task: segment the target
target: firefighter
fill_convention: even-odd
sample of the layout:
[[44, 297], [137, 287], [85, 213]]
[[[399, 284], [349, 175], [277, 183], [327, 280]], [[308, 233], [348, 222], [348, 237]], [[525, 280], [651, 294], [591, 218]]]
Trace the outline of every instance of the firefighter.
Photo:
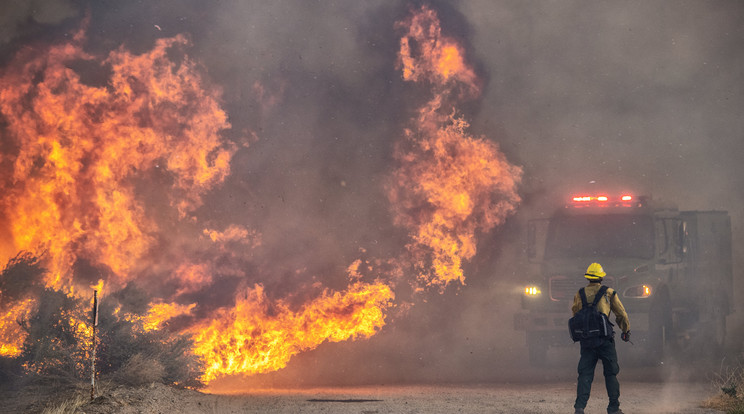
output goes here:
[[[619, 383], [616, 377], [619, 371], [619, 367], [614, 339], [611, 335], [592, 344], [581, 344], [581, 355], [578, 365], [578, 372], [577, 395], [574, 406], [576, 414], [583, 414], [589, 398], [596, 365], [598, 360], [602, 360], [606, 387], [609, 399], [607, 410], [609, 414], [622, 414], [619, 405]], [[600, 299], [597, 305], [597, 310], [609, 317], [611, 311], [615, 314], [617, 326], [622, 330], [621, 339], [627, 342], [630, 338], [630, 328], [628, 316], [614, 289], [608, 288], [603, 298]], [[603, 278], [606, 274], [599, 263], [592, 263], [588, 268], [584, 276], [590, 282], [584, 289], [588, 304], [593, 301], [596, 294], [600, 289]], [[574, 298], [572, 309], [574, 316], [582, 307], [582, 301], [578, 291]]]

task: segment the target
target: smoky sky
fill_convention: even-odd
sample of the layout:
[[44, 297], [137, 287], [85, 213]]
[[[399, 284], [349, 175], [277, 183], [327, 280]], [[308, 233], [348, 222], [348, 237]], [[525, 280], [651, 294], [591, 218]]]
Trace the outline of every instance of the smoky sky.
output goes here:
[[[471, 134], [497, 142], [509, 161], [524, 168], [521, 209], [511, 222], [480, 239], [477, 257], [466, 266], [466, 286], [434, 298], [360, 348], [350, 359], [364, 352], [383, 355], [391, 366], [389, 350], [405, 342], [410, 351], [399, 359], [416, 369], [409, 356], [419, 354], [441, 367], [468, 369], [488, 379], [482, 361], [493, 357], [493, 352], [520, 352], [520, 337], [509, 330], [512, 286], [520, 281], [516, 265], [522, 242], [519, 221], [570, 191], [632, 191], [675, 202], [683, 209], [729, 210], [734, 226], [735, 264], [740, 264], [744, 211], [744, 118], [741, 113], [744, 106], [744, 4], [734, 1], [572, 1], [546, 2], [467, 0], [429, 2], [441, 15], [443, 31], [463, 42], [468, 60], [484, 80], [481, 98], [464, 104], [461, 113], [471, 124]], [[205, 196], [204, 206], [194, 213], [202, 224], [216, 229], [237, 223], [260, 232], [263, 241], [246, 274], [281, 298], [298, 282], [343, 287], [344, 269], [363, 252], [373, 257], [391, 257], [407, 243], [407, 233], [393, 224], [384, 188], [395, 163], [391, 152], [419, 106], [429, 98], [425, 87], [405, 83], [395, 65], [399, 36], [394, 26], [416, 2], [382, 1], [232, 1], [168, 0], [132, 1], [39, 0], [28, 2], [4, 2], [0, 8], [0, 63], [5, 65], [18, 50], [41, 43], [59, 42], [88, 18], [86, 49], [102, 55], [123, 45], [135, 53], [150, 49], [155, 39], [185, 33], [192, 43], [186, 52], [203, 67], [206, 80], [223, 91], [223, 106], [233, 127], [224, 135], [238, 145], [226, 183]], [[477, 328], [497, 324], [497, 331]]]

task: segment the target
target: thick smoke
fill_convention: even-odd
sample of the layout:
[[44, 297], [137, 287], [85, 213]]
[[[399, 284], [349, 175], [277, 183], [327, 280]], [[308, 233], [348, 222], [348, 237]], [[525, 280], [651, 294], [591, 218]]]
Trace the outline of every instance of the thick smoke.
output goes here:
[[[479, 239], [478, 254], [464, 266], [466, 286], [431, 294], [404, 314], [392, 315], [383, 331], [366, 341], [329, 344], [297, 357], [287, 369], [254, 381], [284, 383], [392, 381], [457, 381], [520, 378], [510, 372], [525, 355], [522, 336], [511, 329], [511, 314], [516, 309], [525, 218], [550, 209], [545, 200], [561, 200], [570, 191], [598, 188], [634, 191], [676, 203], [683, 209], [717, 209], [730, 211], [734, 227], [735, 276], [741, 279], [744, 238], [744, 167], [739, 158], [744, 153], [743, 86], [741, 80], [744, 6], [737, 3], [684, 2], [498, 2], [470, 0], [457, 2], [432, 2], [442, 17], [443, 30], [462, 41], [483, 82], [481, 98], [463, 109], [473, 132], [498, 142], [508, 161], [523, 167], [522, 205], [519, 215]], [[162, 258], [179, 257], [184, 249], [220, 268], [224, 277], [207, 292], [182, 292], [184, 302], [197, 299], [214, 307], [225, 305], [239, 284], [263, 283], [268, 295], [302, 302], [318, 293], [314, 285], [343, 289], [348, 281], [345, 270], [355, 259], [397, 257], [408, 242], [408, 233], [394, 224], [384, 187], [395, 164], [393, 150], [416, 111], [428, 98], [422, 88], [405, 83], [395, 65], [399, 36], [394, 26], [409, 10], [395, 1], [337, 2], [276, 1], [206, 2], [200, 1], [50, 1], [4, 2], [0, 15], [0, 62], [7, 63], [18, 50], [64, 35], [89, 15], [87, 50], [105, 54], [123, 44], [136, 53], [151, 49], [156, 39], [184, 33], [193, 44], [187, 53], [204, 66], [206, 77], [223, 89], [222, 100], [233, 129], [225, 133], [237, 148], [224, 184], [204, 196], [204, 205], [193, 213], [200, 226], [175, 226], [152, 254]], [[203, 227], [222, 232], [234, 225], [250, 233], [249, 243], [226, 240], [214, 245]], [[166, 277], [166, 270], [153, 267], [147, 277]], [[6, 241], [0, 236], [0, 253], [12, 256]], [[1, 134], [0, 151], [13, 152]], [[159, 194], [149, 194], [154, 207]], [[0, 232], [8, 224], [0, 217]]]
[[34, 0], [21, 2], [3, 2], [0, 6], [0, 52], [20, 38], [39, 33], [55, 26], [66, 20], [79, 15], [79, 9], [71, 2], [67, 0]]

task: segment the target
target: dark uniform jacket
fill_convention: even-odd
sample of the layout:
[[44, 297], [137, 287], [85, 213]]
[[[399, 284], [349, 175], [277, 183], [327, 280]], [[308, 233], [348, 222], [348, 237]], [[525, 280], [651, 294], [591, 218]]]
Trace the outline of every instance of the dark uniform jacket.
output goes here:
[[[597, 304], [597, 310], [603, 313], [609, 317], [611, 311], [615, 314], [617, 326], [624, 332], [628, 332], [630, 329], [629, 319], [627, 313], [618, 296], [612, 288], [608, 288], [604, 296]], [[590, 305], [601, 286], [601, 283], [593, 282], [584, 288], [587, 301]], [[572, 311], [574, 315], [582, 308], [581, 295], [577, 292], [575, 295], [572, 307]]]

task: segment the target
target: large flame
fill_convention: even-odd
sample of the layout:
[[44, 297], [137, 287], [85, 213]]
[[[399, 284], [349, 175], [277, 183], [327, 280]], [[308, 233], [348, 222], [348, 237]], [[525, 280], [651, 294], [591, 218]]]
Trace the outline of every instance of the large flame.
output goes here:
[[[226, 180], [235, 148], [220, 133], [229, 127], [219, 90], [205, 85], [199, 65], [183, 53], [189, 44], [183, 35], [158, 40], [149, 52], [138, 55], [121, 48], [100, 59], [84, 51], [82, 31], [70, 43], [21, 51], [0, 76], [0, 113], [9, 143], [2, 146], [0, 189], [0, 232], [7, 232], [11, 241], [0, 244], [0, 261], [22, 250], [42, 255], [49, 270], [44, 286], [73, 295], [102, 278], [111, 292], [142, 276], [154, 284], [148, 313], [121, 316], [141, 324], [142, 330], [175, 329], [195, 335], [194, 353], [204, 359], [206, 371], [202, 379], [208, 382], [222, 375], [263, 373], [285, 367], [292, 356], [326, 342], [371, 337], [384, 326], [387, 312], [394, 306], [393, 280], [401, 277], [403, 265], [371, 282], [361, 274], [372, 268], [357, 259], [349, 267], [348, 287], [337, 290], [323, 289], [322, 293], [297, 306], [288, 299], [276, 299], [259, 283], [243, 289], [221, 308], [208, 307], [195, 299], [224, 277], [243, 278], [246, 270], [226, 265], [220, 258], [233, 258], [261, 246], [261, 235], [243, 225], [226, 225], [223, 230], [200, 227], [194, 212], [202, 203], [203, 195]], [[443, 287], [454, 281], [464, 282], [462, 263], [476, 255], [476, 235], [502, 222], [520, 200], [515, 191], [522, 171], [509, 163], [490, 139], [469, 136], [467, 121], [456, 115], [455, 104], [462, 99], [478, 97], [480, 82], [456, 39], [444, 36], [435, 12], [424, 6], [398, 25], [403, 29], [398, 63], [405, 80], [428, 85], [433, 95], [396, 148], [397, 165], [388, 188], [396, 223], [410, 230], [412, 240], [408, 245], [422, 284]], [[36, 304], [31, 296], [0, 302], [0, 355], [17, 355], [23, 342], [23, 333], [16, 321], [26, 318]], [[193, 234], [190, 243], [203, 251], [157, 255], [159, 243], [184, 221]], [[103, 274], [80, 276], [73, 270], [83, 260]], [[90, 327], [78, 319], [73, 320], [83, 343]], [[154, 212], [151, 203], [171, 210]]]
[[[223, 181], [229, 170], [229, 160], [235, 149], [220, 138], [220, 131], [229, 127], [225, 113], [219, 106], [219, 91], [204, 87], [197, 65], [186, 57], [178, 65], [169, 59], [169, 51], [188, 44], [183, 36], [158, 40], [150, 52], [137, 56], [122, 48], [100, 61], [82, 50], [83, 35], [79, 34], [72, 43], [53, 46], [43, 51], [28, 50], [18, 56], [0, 78], [0, 109], [7, 124], [7, 132], [17, 152], [2, 159], [3, 167], [11, 172], [0, 181], [4, 196], [0, 204], [12, 241], [11, 251], [31, 251], [43, 255], [49, 271], [45, 286], [73, 295], [86, 285], [74, 278], [73, 266], [78, 259], [86, 259], [99, 268], [107, 268], [115, 289], [142, 273], [136, 263], [153, 264], [147, 255], [163, 232], [137, 191], [138, 180], [156, 179], [170, 183], [165, 194], [181, 219], [201, 204], [201, 194]], [[284, 367], [292, 355], [325, 342], [372, 336], [384, 323], [384, 311], [391, 303], [394, 293], [382, 282], [368, 284], [357, 280], [342, 292], [328, 290], [295, 312], [282, 299], [273, 303], [259, 286], [236, 299], [235, 306], [204, 313], [185, 331], [196, 333], [195, 353], [203, 357], [208, 368], [203, 379], [207, 381], [221, 374], [266, 372]], [[199, 255], [173, 263], [164, 282], [176, 286], [170, 296], [188, 295], [209, 288], [218, 272], [216, 263]], [[1, 355], [18, 355], [24, 334], [17, 321], [26, 318], [36, 305], [33, 297], [11, 303], [3, 301], [0, 316]], [[171, 319], [184, 315], [194, 317], [196, 303], [185, 304], [154, 298], [146, 315], [120, 315], [140, 325], [143, 331], [165, 328]], [[242, 226], [230, 225], [223, 231], [204, 228], [200, 238], [212, 241], [219, 251], [231, 246], [248, 249], [261, 245], [260, 235]], [[99, 65], [110, 77], [103, 86], [91, 86], [71, 66], [80, 61]], [[90, 324], [77, 318], [69, 318], [83, 348], [89, 341]]]
[[35, 303], [33, 299], [29, 298], [15, 302], [5, 302], [0, 305], [0, 356], [14, 356], [19, 354], [25, 337], [25, 332], [23, 331], [19, 322], [23, 320], [27, 320], [33, 310]]
[[420, 110], [413, 128], [406, 131], [406, 140], [396, 148], [396, 157], [400, 164], [394, 174], [389, 193], [397, 223], [411, 230], [413, 239], [408, 248], [418, 261], [417, 266], [420, 270], [420, 283], [443, 287], [452, 282], [464, 283], [465, 279], [462, 268], [463, 260], [471, 259], [476, 254], [476, 236], [478, 231], [486, 231], [501, 223], [515, 208], [520, 199], [516, 191], [521, 175], [521, 169], [510, 164], [495, 143], [483, 137], [472, 137], [467, 132], [469, 125], [462, 117], [456, 116], [456, 105], [461, 98], [479, 93], [478, 80], [473, 69], [466, 63], [462, 48], [455, 39], [443, 35], [437, 15], [432, 9], [424, 6], [414, 12], [409, 19], [401, 24], [405, 31], [400, 43], [399, 64], [405, 80], [427, 83], [432, 86], [433, 97]]
[[220, 374], [250, 374], [272, 371], [285, 367], [292, 356], [302, 351], [314, 348], [326, 341], [336, 342], [359, 337], [369, 337], [384, 325], [384, 311], [395, 296], [387, 285], [382, 283], [369, 284], [358, 282], [353, 284], [344, 292], [327, 292], [294, 312], [284, 301], [269, 302], [260, 284], [238, 296], [235, 308], [221, 312], [214, 320], [195, 327], [196, 337], [195, 353], [208, 362], [203, 380], [208, 381]]
[[[158, 40], [150, 52], [138, 56], [120, 48], [101, 61], [83, 51], [82, 31], [68, 44], [52, 46], [44, 50], [27, 49], [18, 55], [0, 77], [0, 112], [6, 124], [4, 133], [15, 151], [3, 156], [1, 166], [6, 173], [0, 180], [0, 207], [14, 251], [30, 251], [43, 256], [49, 271], [45, 283], [47, 287], [73, 294], [76, 286], [84, 286], [85, 281], [73, 280], [72, 265], [81, 258], [109, 270], [115, 286], [120, 286], [136, 274], [137, 265], [152, 246], [159, 225], [147, 215], [143, 199], [137, 197], [137, 181], [166, 176], [171, 183], [167, 192], [170, 202], [182, 216], [201, 205], [201, 194], [222, 181], [229, 172], [229, 160], [234, 150], [220, 139], [220, 131], [229, 127], [225, 113], [219, 106], [219, 91], [204, 87], [196, 64], [185, 57], [179, 65], [169, 59], [168, 51], [186, 46], [187, 42], [183, 36]], [[92, 69], [111, 74], [104, 86], [90, 86], [71, 66], [79, 62], [89, 62]], [[31, 305], [24, 304], [3, 307], [3, 337], [16, 330], [10, 321], [23, 317]], [[17, 353], [24, 335], [14, 335], [15, 341], [2, 342], [5, 354]]]
[[408, 19], [398, 24], [405, 32], [401, 38], [398, 62], [403, 78], [408, 81], [421, 82], [428, 82], [434, 85], [451, 88], [458, 84], [465, 87], [474, 93], [478, 92], [480, 81], [472, 68], [466, 63], [462, 46], [454, 39], [443, 35], [439, 19], [435, 11], [427, 6], [423, 6], [413, 12]]
[[51, 47], [44, 51], [29, 50], [19, 55], [0, 78], [0, 110], [7, 121], [7, 135], [19, 152], [10, 159], [12, 173], [0, 180], [0, 209], [6, 217], [15, 249], [46, 253], [50, 270], [47, 285], [56, 289], [69, 288], [72, 284], [70, 269], [77, 258], [85, 258], [110, 268], [123, 282], [134, 274], [134, 267], [152, 244], [158, 225], [146, 215], [144, 202], [136, 197], [136, 180], [150, 178], [154, 171], [161, 170], [172, 179], [171, 202], [182, 215], [199, 205], [202, 193], [223, 180], [229, 172], [229, 160], [233, 151], [223, 145], [218, 132], [228, 127], [225, 112], [218, 106], [219, 92], [203, 88], [195, 63], [186, 59], [178, 66], [167, 58], [167, 51], [187, 44], [183, 36], [160, 40], [148, 54], [134, 55], [123, 49], [112, 52], [101, 64], [101, 70], [111, 70], [110, 82], [98, 88], [84, 83], [79, 74], [67, 67], [77, 61], [96, 61], [83, 51], [80, 41]]

